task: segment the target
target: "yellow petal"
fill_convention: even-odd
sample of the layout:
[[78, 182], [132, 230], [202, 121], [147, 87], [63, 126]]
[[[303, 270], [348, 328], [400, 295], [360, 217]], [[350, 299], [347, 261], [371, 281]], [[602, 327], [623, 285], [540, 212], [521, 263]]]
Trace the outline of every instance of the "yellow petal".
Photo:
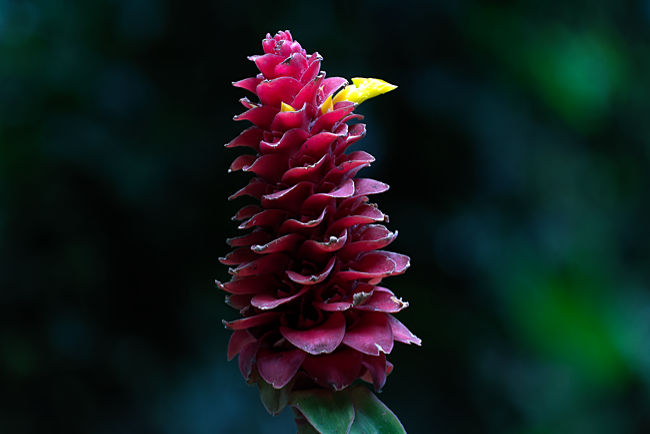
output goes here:
[[296, 111], [292, 106], [283, 102], [281, 102], [281, 112], [294, 111]]
[[335, 95], [333, 102], [336, 103], [342, 101], [349, 101], [359, 104], [370, 98], [386, 93], [398, 87], [383, 80], [371, 78], [356, 77], [352, 79], [353, 84], [347, 86]]
[[333, 105], [332, 100], [332, 95], [330, 95], [323, 104], [322, 103], [321, 110], [322, 114], [324, 114], [328, 112], [332, 109]]

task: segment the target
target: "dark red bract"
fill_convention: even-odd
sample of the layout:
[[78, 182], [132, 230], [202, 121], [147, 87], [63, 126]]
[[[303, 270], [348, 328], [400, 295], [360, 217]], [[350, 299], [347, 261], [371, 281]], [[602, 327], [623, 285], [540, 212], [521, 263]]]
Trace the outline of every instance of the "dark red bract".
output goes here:
[[387, 191], [388, 185], [371, 179], [354, 177], [359, 170], [369, 165], [375, 159], [365, 151], [345, 152], [348, 147], [365, 135], [365, 124], [347, 124], [362, 117], [353, 113], [357, 103], [339, 100], [330, 109], [328, 98], [348, 83], [341, 77], [326, 78], [320, 67], [322, 59], [318, 53], [308, 55], [287, 31], [263, 39], [264, 55], [251, 56], [261, 73], [233, 84], [257, 95], [255, 102], [243, 97], [241, 102], [248, 110], [234, 118], [253, 123], [226, 147], [248, 147], [254, 152], [235, 159], [229, 170], [242, 170], [255, 175], [246, 186], [230, 197], [251, 196], [256, 202], [240, 209], [234, 217], [246, 234], [227, 241], [235, 249], [219, 261], [230, 267], [231, 281], [217, 285], [228, 293], [227, 303], [241, 313], [242, 318], [224, 324], [233, 331], [228, 348], [229, 360], [239, 354], [239, 365], [243, 376], [248, 379], [257, 374], [276, 389], [286, 387], [296, 376], [326, 388], [343, 389], [359, 378], [364, 378], [380, 389], [393, 366], [385, 360], [395, 341], [420, 344], [420, 340], [392, 315], [409, 305], [380, 284], [383, 278], [403, 273], [409, 266], [408, 256], [383, 250], [397, 236], [383, 225], [387, 218], [367, 196]]

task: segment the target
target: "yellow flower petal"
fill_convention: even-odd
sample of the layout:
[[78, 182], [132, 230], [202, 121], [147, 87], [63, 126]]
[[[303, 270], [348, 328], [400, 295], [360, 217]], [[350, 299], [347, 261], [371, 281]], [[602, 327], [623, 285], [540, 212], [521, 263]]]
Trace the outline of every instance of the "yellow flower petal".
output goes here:
[[328, 112], [332, 109], [333, 105], [332, 100], [332, 95], [330, 95], [323, 104], [322, 103], [321, 110], [322, 114], [324, 114]]
[[296, 111], [292, 106], [283, 102], [281, 102], [281, 112], [294, 111]]
[[349, 101], [359, 104], [370, 98], [386, 93], [398, 87], [383, 80], [371, 78], [356, 77], [352, 79], [353, 84], [347, 86], [335, 95], [333, 102], [336, 103], [342, 101]]

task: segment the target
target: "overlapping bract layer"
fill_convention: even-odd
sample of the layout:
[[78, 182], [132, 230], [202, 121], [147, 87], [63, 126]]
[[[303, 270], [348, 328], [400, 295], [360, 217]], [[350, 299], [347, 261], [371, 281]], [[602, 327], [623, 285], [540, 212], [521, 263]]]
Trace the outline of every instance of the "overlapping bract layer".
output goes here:
[[240, 99], [247, 110], [234, 118], [253, 123], [226, 147], [248, 147], [254, 152], [237, 157], [229, 168], [255, 174], [248, 184], [230, 197], [251, 196], [257, 203], [242, 207], [234, 218], [247, 233], [227, 241], [235, 249], [220, 261], [230, 267], [231, 281], [217, 285], [228, 293], [227, 302], [241, 313], [243, 318], [225, 323], [233, 332], [228, 349], [229, 360], [239, 354], [239, 365], [244, 378], [257, 374], [276, 389], [283, 388], [297, 376], [327, 388], [344, 389], [360, 376], [381, 389], [392, 366], [385, 360], [395, 341], [420, 344], [420, 340], [392, 315], [409, 305], [378, 284], [386, 277], [403, 273], [409, 265], [409, 257], [382, 249], [395, 239], [397, 232], [391, 232], [382, 224], [389, 219], [367, 197], [387, 190], [389, 185], [370, 179], [354, 176], [375, 159], [365, 151], [345, 152], [348, 147], [365, 135], [365, 125], [347, 123], [362, 117], [353, 113], [358, 101], [348, 95], [365, 99], [395, 87], [379, 80], [363, 82], [381, 86], [381, 90], [354, 89], [352, 84], [336, 95], [348, 82], [340, 77], [327, 78], [320, 69], [322, 58], [318, 53], [308, 55], [286, 30], [263, 40], [264, 55], [251, 56], [261, 73], [233, 84], [255, 94], [259, 100]]

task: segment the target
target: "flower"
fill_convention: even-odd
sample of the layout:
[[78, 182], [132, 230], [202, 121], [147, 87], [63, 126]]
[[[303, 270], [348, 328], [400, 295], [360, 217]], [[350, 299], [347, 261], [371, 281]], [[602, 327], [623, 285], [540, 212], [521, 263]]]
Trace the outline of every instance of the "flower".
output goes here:
[[361, 169], [370, 165], [375, 159], [364, 151], [345, 152], [348, 147], [365, 135], [365, 124], [348, 122], [363, 118], [353, 112], [358, 104], [371, 97], [393, 90], [395, 86], [378, 79], [354, 78], [351, 85], [342, 77], [327, 78], [320, 69], [322, 58], [317, 52], [309, 56], [288, 30], [262, 40], [264, 54], [250, 57], [260, 71], [258, 75], [235, 82], [234, 86], [245, 89], [256, 95], [255, 102], [243, 97], [240, 101], [247, 110], [233, 119], [249, 121], [253, 124], [225, 147], [248, 147], [254, 152], [236, 157], [229, 171], [241, 170], [255, 175], [247, 185], [228, 199], [250, 196], [256, 201], [240, 209], [234, 217], [246, 234], [226, 241], [234, 250], [219, 260], [230, 267], [231, 281], [216, 285], [228, 293], [227, 303], [240, 312], [242, 318], [223, 323], [233, 331], [228, 347], [228, 360], [238, 355], [241, 373], [249, 381], [263, 380], [279, 390], [297, 381], [335, 390], [344, 389], [359, 378], [372, 382], [377, 390], [383, 386], [392, 366], [386, 359], [395, 341], [420, 345], [420, 340], [392, 315], [408, 306], [390, 290], [379, 285], [383, 278], [403, 273], [409, 266], [408, 256], [384, 250], [397, 236], [383, 225], [389, 219], [367, 197], [388, 190], [388, 185], [372, 179], [355, 177]]

